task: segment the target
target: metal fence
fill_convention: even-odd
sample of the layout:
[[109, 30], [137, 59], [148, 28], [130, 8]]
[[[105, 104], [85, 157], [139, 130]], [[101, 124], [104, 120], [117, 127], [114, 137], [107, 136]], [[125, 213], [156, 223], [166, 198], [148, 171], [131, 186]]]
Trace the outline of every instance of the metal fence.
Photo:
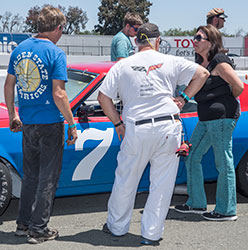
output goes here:
[[68, 45], [57, 45], [68, 55], [79, 55], [96, 56], [106, 56], [110, 55], [110, 46], [86, 46]]

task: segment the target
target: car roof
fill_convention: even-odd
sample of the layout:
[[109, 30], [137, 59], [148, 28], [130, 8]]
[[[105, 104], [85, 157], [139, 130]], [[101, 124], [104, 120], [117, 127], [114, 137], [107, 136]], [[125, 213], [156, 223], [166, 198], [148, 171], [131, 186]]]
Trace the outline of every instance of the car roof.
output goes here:
[[98, 73], [107, 73], [111, 67], [116, 63], [114, 62], [106, 62], [107, 61], [103, 62], [87, 63], [78, 63], [68, 64], [67, 68], [70, 69], [80, 70], [89, 72]]

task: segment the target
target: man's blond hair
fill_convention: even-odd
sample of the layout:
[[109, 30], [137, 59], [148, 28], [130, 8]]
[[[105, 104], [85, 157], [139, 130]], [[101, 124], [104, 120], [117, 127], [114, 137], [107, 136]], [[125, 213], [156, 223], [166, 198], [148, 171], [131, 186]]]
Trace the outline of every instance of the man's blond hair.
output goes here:
[[66, 21], [66, 19], [64, 15], [61, 11], [60, 9], [54, 7], [49, 5], [45, 7], [40, 11], [37, 22], [38, 32], [44, 33], [42, 32], [49, 32], [54, 31], [60, 24], [61, 26], [65, 25]]

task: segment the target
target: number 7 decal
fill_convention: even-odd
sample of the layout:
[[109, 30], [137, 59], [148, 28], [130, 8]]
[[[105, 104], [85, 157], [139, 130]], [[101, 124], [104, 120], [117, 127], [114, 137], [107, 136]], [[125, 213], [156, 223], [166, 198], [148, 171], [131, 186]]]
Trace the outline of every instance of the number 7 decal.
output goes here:
[[95, 167], [98, 163], [104, 156], [108, 150], [112, 142], [114, 132], [114, 128], [108, 128], [104, 131], [93, 128], [92, 128], [82, 131], [78, 130], [78, 138], [75, 145], [75, 149], [76, 151], [81, 150], [83, 150], [83, 146], [86, 141], [89, 140], [102, 140], [102, 141], [99, 145], [80, 161], [80, 162], [77, 166], [73, 174], [72, 181], [86, 180], [90, 180], [91, 178], [92, 173]]

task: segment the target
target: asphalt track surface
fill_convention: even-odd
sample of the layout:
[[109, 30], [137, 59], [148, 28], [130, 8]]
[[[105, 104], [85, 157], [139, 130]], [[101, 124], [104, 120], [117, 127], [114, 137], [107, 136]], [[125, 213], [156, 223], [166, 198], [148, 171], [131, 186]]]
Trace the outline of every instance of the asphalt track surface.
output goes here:
[[[0, 250], [27, 250], [31, 249], [40, 250], [77, 250], [106, 249], [114, 250], [139, 249], [198, 250], [247, 250], [248, 234], [248, 198], [238, 195], [238, 220], [234, 222], [212, 222], [206, 221], [199, 215], [185, 215], [176, 212], [173, 208], [176, 204], [180, 204], [186, 201], [187, 196], [178, 195], [174, 195], [165, 225], [165, 229], [160, 246], [144, 246], [140, 244], [140, 220], [143, 208], [147, 197], [147, 193], [138, 193], [132, 219], [129, 233], [123, 237], [114, 237], [101, 231], [102, 227], [105, 222], [107, 214], [106, 210], [109, 194], [103, 194], [91, 195], [62, 198], [56, 198], [53, 213], [49, 226], [59, 230], [60, 236], [57, 240], [48, 241], [38, 245], [31, 245], [26, 242], [26, 237], [14, 237], [14, 231], [16, 226], [15, 221], [17, 214], [18, 200], [13, 200], [5, 214], [0, 217]], [[216, 184], [206, 184], [208, 203], [208, 210], [214, 209]]]

